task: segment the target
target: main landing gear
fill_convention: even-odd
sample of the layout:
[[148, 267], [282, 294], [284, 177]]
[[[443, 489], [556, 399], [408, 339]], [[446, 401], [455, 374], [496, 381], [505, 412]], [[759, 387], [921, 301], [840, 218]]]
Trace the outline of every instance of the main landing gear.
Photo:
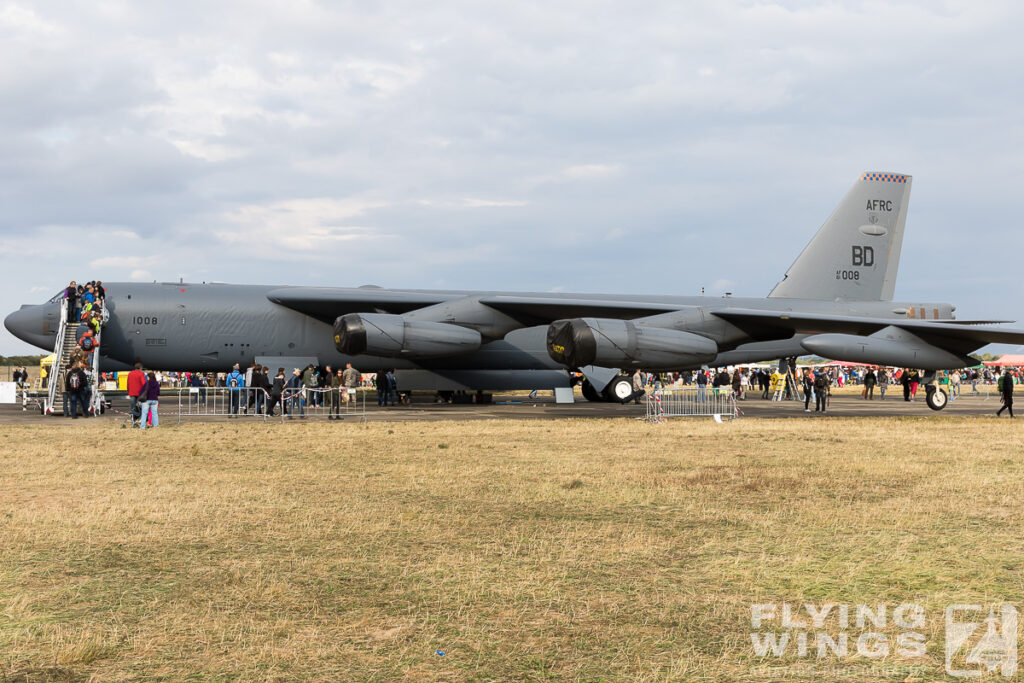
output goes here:
[[631, 399], [634, 393], [631, 377], [624, 375], [617, 375], [602, 391], [598, 391], [588, 380], [584, 379], [581, 385], [581, 390], [584, 398], [589, 401], [594, 402], [603, 402], [624, 403]]

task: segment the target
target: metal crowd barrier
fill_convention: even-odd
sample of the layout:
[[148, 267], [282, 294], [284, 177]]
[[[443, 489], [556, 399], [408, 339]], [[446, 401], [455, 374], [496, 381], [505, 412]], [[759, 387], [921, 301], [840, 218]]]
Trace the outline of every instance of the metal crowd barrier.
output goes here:
[[219, 417], [267, 419], [266, 408], [269, 404], [269, 395], [263, 388], [247, 387], [233, 389], [225, 387], [188, 387], [177, 390], [178, 404], [178, 419], [179, 425], [183, 418]]
[[653, 422], [662, 422], [672, 417], [710, 416], [719, 419], [735, 419], [739, 413], [734, 394], [728, 389], [682, 389], [655, 391], [648, 395], [646, 403], [646, 420]]
[[281, 406], [275, 409], [275, 416], [279, 416], [282, 420], [311, 417], [315, 418], [340, 419], [351, 417], [366, 418], [366, 390], [339, 388], [317, 388], [285, 389], [281, 397]]

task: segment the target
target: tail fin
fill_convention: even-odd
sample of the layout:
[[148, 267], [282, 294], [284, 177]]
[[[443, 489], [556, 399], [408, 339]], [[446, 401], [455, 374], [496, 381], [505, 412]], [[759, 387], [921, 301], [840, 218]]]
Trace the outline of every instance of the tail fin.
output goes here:
[[911, 186], [911, 176], [891, 173], [864, 173], [812, 239], [769, 295], [774, 298], [795, 298], [825, 300], [868, 301], [892, 301], [898, 268]]

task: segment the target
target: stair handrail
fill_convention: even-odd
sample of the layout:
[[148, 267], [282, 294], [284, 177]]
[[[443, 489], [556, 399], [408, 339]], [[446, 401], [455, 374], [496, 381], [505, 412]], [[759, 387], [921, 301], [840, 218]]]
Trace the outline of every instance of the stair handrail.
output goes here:
[[54, 358], [49, 375], [50, 379], [48, 387], [47, 401], [43, 411], [47, 414], [51, 414], [55, 403], [57, 394], [60, 390], [58, 386], [64, 359], [64, 346], [67, 330], [69, 300], [66, 295], [61, 302], [60, 315], [54, 350]]

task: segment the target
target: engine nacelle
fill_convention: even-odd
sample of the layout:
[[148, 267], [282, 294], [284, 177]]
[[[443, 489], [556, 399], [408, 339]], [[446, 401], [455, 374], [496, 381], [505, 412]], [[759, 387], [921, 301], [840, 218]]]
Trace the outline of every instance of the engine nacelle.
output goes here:
[[393, 358], [432, 358], [459, 355], [474, 352], [480, 348], [483, 339], [478, 331], [455, 325], [443, 323], [408, 320], [398, 314], [348, 314], [337, 318], [334, 324], [334, 339], [337, 350], [344, 355], [368, 354], [374, 356]]
[[590, 365], [613, 368], [639, 368], [651, 370], [668, 370], [698, 367], [714, 360], [718, 352], [717, 344], [713, 340], [692, 333], [671, 329], [638, 325], [631, 321], [608, 319], [580, 318], [554, 321], [549, 327], [547, 333], [547, 350], [551, 358], [567, 367], [578, 368]]
[[976, 363], [974, 359], [956, 354], [927, 343], [919, 337], [901, 328], [890, 326], [869, 336], [835, 333], [820, 334], [808, 337], [800, 343], [808, 351], [826, 358], [851, 362], [892, 366], [900, 366], [928, 370], [953, 369], [971, 366]]

